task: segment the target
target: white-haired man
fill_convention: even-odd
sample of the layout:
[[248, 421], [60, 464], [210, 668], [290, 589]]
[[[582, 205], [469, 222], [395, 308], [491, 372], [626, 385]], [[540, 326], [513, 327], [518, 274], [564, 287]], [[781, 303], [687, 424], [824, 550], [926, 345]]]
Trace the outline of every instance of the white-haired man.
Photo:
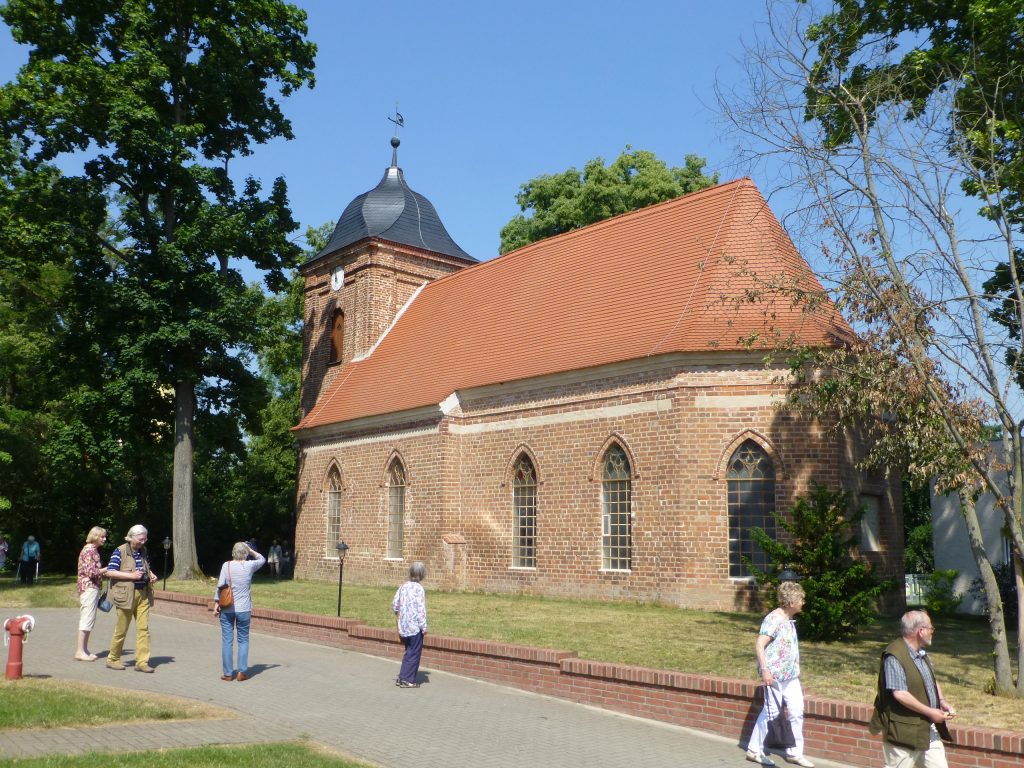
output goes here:
[[134, 617], [136, 625], [135, 671], [151, 673], [155, 670], [149, 665], [150, 655], [149, 611], [153, 599], [151, 584], [157, 580], [157, 575], [150, 569], [148, 553], [145, 547], [148, 536], [148, 530], [142, 525], [133, 525], [125, 538], [126, 543], [116, 549], [109, 560], [106, 574], [112, 583], [109, 594], [117, 609], [117, 619], [106, 663], [107, 668], [118, 670], [126, 669], [120, 658], [129, 626]]
[[920, 610], [912, 610], [904, 614], [901, 620], [901, 637], [894, 641], [882, 652], [873, 717], [870, 726], [872, 733], [883, 735], [883, 755], [886, 768], [947, 768], [943, 741], [953, 741], [946, 722], [957, 714], [943, 696], [925, 649], [932, 641], [934, 627], [927, 613]]

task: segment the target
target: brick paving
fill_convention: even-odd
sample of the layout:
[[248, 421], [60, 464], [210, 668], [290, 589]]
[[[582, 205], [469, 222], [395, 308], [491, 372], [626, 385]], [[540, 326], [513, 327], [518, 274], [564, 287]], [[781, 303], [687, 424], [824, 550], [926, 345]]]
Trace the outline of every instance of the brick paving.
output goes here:
[[[738, 741], [652, 721], [635, 718], [441, 672], [421, 668], [422, 687], [411, 691], [393, 686], [398, 665], [394, 661], [266, 635], [252, 635], [250, 654], [252, 679], [242, 683], [220, 681], [219, 628], [151, 613], [153, 675], [107, 670], [103, 660], [114, 617], [100, 616], [91, 649], [102, 657], [92, 664], [73, 660], [77, 609], [34, 609], [37, 624], [25, 648], [25, 676], [56, 677], [174, 695], [208, 702], [225, 709], [230, 719], [0, 731], [0, 756], [17, 757], [123, 750], [127, 743], [140, 750], [212, 744], [269, 742], [308, 738], [340, 753], [387, 768], [415, 765], [419, 768], [486, 768], [511, 765], [551, 768], [722, 766], [748, 765]], [[130, 631], [123, 659], [132, 664], [133, 635]], [[812, 757], [822, 768], [843, 768], [840, 764]]]

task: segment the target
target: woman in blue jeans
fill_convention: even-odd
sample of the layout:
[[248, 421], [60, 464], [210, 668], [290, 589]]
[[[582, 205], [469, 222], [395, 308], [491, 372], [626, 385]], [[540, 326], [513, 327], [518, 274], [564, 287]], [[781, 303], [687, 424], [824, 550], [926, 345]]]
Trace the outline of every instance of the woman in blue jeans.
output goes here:
[[[244, 542], [237, 542], [232, 549], [232, 559], [223, 564], [217, 584], [215, 614], [219, 615], [222, 633], [222, 681], [244, 681], [248, 679], [248, 661], [249, 633], [252, 607], [251, 596], [251, 583], [253, 575], [267, 560]], [[234, 603], [222, 610], [218, 600], [220, 587], [230, 584]], [[233, 644], [236, 627], [238, 640], [237, 671], [235, 675]], [[253, 559], [246, 559], [251, 555]]]

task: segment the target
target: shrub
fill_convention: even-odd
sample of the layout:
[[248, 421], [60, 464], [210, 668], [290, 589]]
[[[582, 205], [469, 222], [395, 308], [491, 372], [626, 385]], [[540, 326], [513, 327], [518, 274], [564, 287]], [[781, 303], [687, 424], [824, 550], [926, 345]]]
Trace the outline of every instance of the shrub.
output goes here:
[[853, 559], [851, 555], [857, 545], [857, 529], [863, 510], [850, 511], [850, 494], [813, 483], [808, 497], [799, 497], [787, 516], [772, 512], [778, 528], [786, 534], [778, 542], [760, 529], [753, 529], [754, 539], [766, 554], [771, 565], [768, 570], [762, 571], [746, 562], [761, 587], [770, 587], [769, 603], [775, 604], [775, 588], [779, 582], [778, 573], [787, 567], [799, 574], [806, 596], [804, 608], [796, 618], [800, 635], [806, 639], [831, 641], [851, 637], [863, 626], [873, 621], [880, 596], [893, 586], [892, 582], [877, 579], [869, 563]]
[[931, 616], [951, 615], [956, 612], [964, 596], [963, 593], [954, 592], [954, 584], [959, 572], [955, 570], [937, 570], [923, 576], [923, 599], [925, 608]]
[[928, 573], [934, 569], [934, 560], [930, 492], [927, 484], [914, 486], [904, 477], [903, 484], [904, 541], [904, 564], [906, 573]]

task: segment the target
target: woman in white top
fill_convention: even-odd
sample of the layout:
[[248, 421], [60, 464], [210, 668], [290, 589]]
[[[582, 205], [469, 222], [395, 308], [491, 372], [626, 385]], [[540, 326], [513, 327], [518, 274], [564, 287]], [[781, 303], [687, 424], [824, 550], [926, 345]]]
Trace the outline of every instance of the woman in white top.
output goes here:
[[[222, 633], [222, 681], [247, 681], [249, 637], [252, 605], [251, 598], [251, 582], [254, 573], [265, 564], [266, 559], [244, 542], [237, 542], [232, 549], [232, 560], [223, 563], [217, 585], [215, 614], [219, 615]], [[222, 610], [219, 601], [219, 588], [230, 583], [234, 603]], [[236, 627], [238, 640], [237, 677], [235, 673], [233, 644]], [[254, 556], [252, 560], [245, 559], [250, 555]]]

